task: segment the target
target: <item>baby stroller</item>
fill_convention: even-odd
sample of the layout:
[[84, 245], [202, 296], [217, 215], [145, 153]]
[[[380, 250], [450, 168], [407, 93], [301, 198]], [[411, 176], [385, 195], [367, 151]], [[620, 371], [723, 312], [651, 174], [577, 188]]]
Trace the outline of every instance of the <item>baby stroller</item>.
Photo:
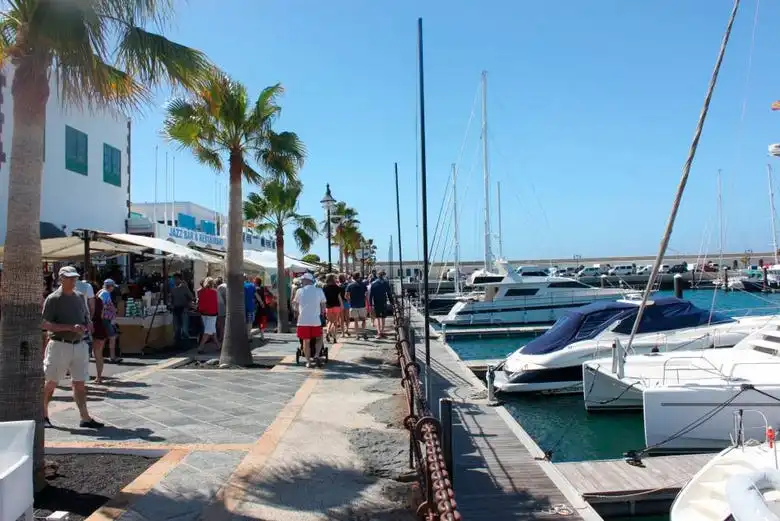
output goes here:
[[[326, 364], [329, 360], [328, 347], [324, 340], [324, 336], [321, 336], [313, 340], [316, 342], [320, 342], [322, 346], [320, 352], [320, 359]], [[296, 351], [296, 365], [299, 365], [302, 358], [305, 360], [307, 358], [303, 351], [303, 340], [299, 338], [299, 345]], [[312, 341], [311, 349], [315, 350], [316, 353], [316, 344]], [[324, 328], [326, 321], [324, 316], [321, 317], [322, 323]]]

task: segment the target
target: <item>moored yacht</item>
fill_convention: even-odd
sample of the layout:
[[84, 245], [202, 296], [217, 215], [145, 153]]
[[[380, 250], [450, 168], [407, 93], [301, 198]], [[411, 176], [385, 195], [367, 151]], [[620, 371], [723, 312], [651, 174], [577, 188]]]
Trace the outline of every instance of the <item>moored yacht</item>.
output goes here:
[[[580, 392], [583, 384], [583, 363], [609, 355], [616, 344], [627, 345], [640, 305], [638, 300], [621, 300], [610, 302], [597, 302], [569, 312], [548, 331], [513, 353], [496, 368], [494, 384], [497, 390], [505, 392]], [[749, 319], [735, 319], [699, 308], [688, 301], [667, 296], [648, 302], [632, 346], [633, 352], [642, 353], [683, 350], [687, 351], [732, 346], [766, 323], [766, 318], [759, 324]], [[609, 360], [600, 362], [609, 365]]]
[[664, 353], [649, 353], [636, 350], [631, 354], [611, 353], [612, 357], [586, 361], [583, 365], [583, 387], [585, 408], [590, 411], [599, 410], [642, 410], [644, 406], [644, 394], [647, 390], [691, 382], [702, 385], [711, 381], [720, 381], [727, 369], [739, 363], [754, 365], [754, 359], [763, 360], [768, 358], [764, 353], [754, 349], [755, 345], [749, 340], [753, 338], [763, 345], [768, 345], [766, 341], [753, 336], [760, 330], [769, 331], [780, 326], [780, 316], [776, 315], [744, 317], [724, 320], [722, 315], [715, 313], [713, 317], [714, 330], [700, 333], [701, 341], [710, 342], [715, 347], [735, 346], [731, 349], [714, 351], [682, 352], [682, 349]]
[[[679, 382], [671, 381], [644, 390], [643, 397], [645, 440], [648, 447], [655, 452], [683, 452], [717, 450], [728, 446], [735, 414], [748, 410], [756, 411], [771, 425], [780, 425], [780, 329], [776, 322], [750, 335], [731, 350], [703, 353], [704, 361], [681, 373]], [[755, 428], [763, 426], [763, 422], [757, 422], [755, 416], [743, 420], [745, 426]]]
[[[725, 520], [746, 521], [780, 521], [780, 472], [778, 468], [778, 453], [773, 430], [765, 426], [763, 441], [744, 440], [744, 431], [737, 429], [736, 442], [712, 458], [680, 491], [671, 508], [670, 521], [721, 521]], [[745, 411], [745, 417], [752, 411]]]
[[627, 296], [626, 290], [615, 288], [594, 288], [573, 279], [536, 274], [526, 275], [510, 270], [500, 282], [494, 282], [483, 284], [484, 294], [479, 297], [463, 298], [452, 308], [442, 323], [448, 326], [516, 326], [536, 324], [552, 324], [567, 312], [597, 300], [613, 300]]

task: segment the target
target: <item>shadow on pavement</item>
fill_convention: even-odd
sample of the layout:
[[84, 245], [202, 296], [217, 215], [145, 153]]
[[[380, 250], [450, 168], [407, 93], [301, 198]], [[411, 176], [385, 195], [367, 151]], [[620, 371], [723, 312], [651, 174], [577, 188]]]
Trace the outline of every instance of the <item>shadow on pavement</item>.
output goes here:
[[110, 425], [106, 425], [100, 429], [95, 429], [77, 428], [55, 425], [47, 429], [62, 431], [91, 438], [98, 441], [123, 441], [140, 439], [145, 441], [154, 442], [159, 442], [166, 441], [165, 438], [155, 435], [151, 429], [144, 427], [129, 429], [121, 428]]

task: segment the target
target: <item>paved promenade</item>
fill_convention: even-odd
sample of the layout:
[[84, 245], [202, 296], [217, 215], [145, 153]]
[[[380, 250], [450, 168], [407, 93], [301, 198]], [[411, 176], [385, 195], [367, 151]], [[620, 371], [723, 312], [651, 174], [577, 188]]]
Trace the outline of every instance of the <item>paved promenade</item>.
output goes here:
[[157, 453], [165, 455], [92, 516], [88, 521], [293, 520], [412, 520], [411, 487], [406, 481], [408, 437], [400, 425], [404, 412], [393, 340], [346, 342], [331, 347], [330, 362], [323, 370], [295, 366], [294, 355], [297, 343], [292, 335], [270, 335], [268, 344], [254, 350], [257, 361], [274, 366], [270, 369], [183, 369], [174, 367], [187, 359], [181, 358], [120, 375], [107, 386], [90, 386], [90, 412], [107, 425], [102, 431], [79, 430], [77, 413], [68, 399], [52, 403], [50, 417], [56, 428], [47, 429], [47, 449], [65, 451], [109, 450], [114, 452]]

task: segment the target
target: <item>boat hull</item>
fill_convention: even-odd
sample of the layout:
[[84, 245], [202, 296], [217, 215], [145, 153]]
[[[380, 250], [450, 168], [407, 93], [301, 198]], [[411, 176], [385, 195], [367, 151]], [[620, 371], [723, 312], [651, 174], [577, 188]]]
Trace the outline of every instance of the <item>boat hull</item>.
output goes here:
[[460, 302], [453, 307], [448, 315], [440, 322], [448, 326], [513, 326], [537, 324], [552, 324], [570, 311], [600, 300], [615, 300], [621, 297], [620, 292], [608, 293], [595, 290], [578, 294], [567, 294], [563, 292], [544, 297], [515, 298], [490, 301], [476, 301]]
[[730, 436], [734, 430], [735, 416], [740, 410], [744, 412], [743, 423], [747, 437], [755, 437], [767, 428], [762, 416], [753, 411], [758, 411], [765, 417], [769, 425], [780, 425], [780, 384], [755, 385], [761, 392], [750, 389], [744, 390], [738, 385], [722, 386], [668, 387], [646, 389], [643, 394], [645, 442], [652, 452], [691, 452], [723, 449], [731, 443]]
[[627, 382], [618, 378], [612, 373], [599, 371], [596, 367], [585, 364], [583, 370], [583, 388], [585, 408], [589, 411], [612, 410], [643, 410], [643, 388], [636, 382]]

